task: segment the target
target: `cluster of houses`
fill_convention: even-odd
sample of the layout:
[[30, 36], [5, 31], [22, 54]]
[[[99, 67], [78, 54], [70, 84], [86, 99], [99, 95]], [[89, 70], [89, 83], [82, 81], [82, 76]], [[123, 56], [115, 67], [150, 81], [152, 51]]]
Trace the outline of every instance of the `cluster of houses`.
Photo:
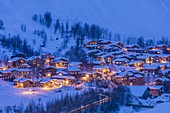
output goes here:
[[149, 94], [153, 96], [157, 96], [162, 94], [163, 92], [164, 91], [169, 92], [170, 88], [170, 67], [169, 69], [170, 63], [170, 48], [166, 45], [165, 44], [153, 46], [151, 47], [141, 48], [137, 45], [127, 45], [127, 47], [124, 43], [120, 42], [117, 42], [113, 43], [110, 41], [105, 41], [101, 40], [97, 41], [92, 40], [84, 45], [88, 54], [93, 60], [92, 64], [93, 63], [94, 67], [92, 68], [95, 68], [97, 64], [94, 64], [94, 62], [101, 62], [99, 63], [98, 63], [98, 68], [100, 67], [101, 68], [107, 66], [109, 70], [107, 74], [113, 83], [120, 85], [131, 86], [142, 86], [147, 85], [150, 92]]
[[34, 56], [30, 58], [26, 59], [22, 57], [15, 57], [9, 60], [9, 65], [7, 66], [2, 67], [0, 73], [2, 78], [7, 81], [12, 81], [16, 87], [58, 87], [62, 85], [69, 85], [74, 83], [75, 78], [76, 77], [71, 75], [74, 75], [76, 73], [77, 76], [80, 71], [82, 71], [76, 66], [81, 66], [81, 63], [73, 66], [71, 67], [69, 64], [68, 60], [65, 58], [55, 58], [52, 56], [48, 54], [43, 54], [45, 55], [38, 56]]
[[[86, 64], [82, 64], [82, 62], [71, 62], [66, 58], [61, 57], [57, 58], [49, 54], [44, 54], [40, 56], [34, 56], [26, 59], [23, 57], [16, 57], [18, 56], [12, 58], [8, 61], [8, 65], [0, 67], [0, 71], [1, 77], [5, 80], [14, 82], [15, 87], [58, 87], [62, 85], [76, 85], [85, 81], [96, 80], [107, 80], [112, 81], [115, 85], [134, 86], [142, 86], [147, 85], [150, 89], [150, 94], [153, 96], [157, 96], [161, 94], [163, 89], [168, 92], [170, 89], [170, 53], [170, 48], [166, 45], [159, 45], [142, 49], [137, 45], [131, 45], [125, 46], [125, 44], [121, 42], [117, 42], [113, 43], [110, 41], [99, 40], [97, 41], [92, 40], [84, 44], [84, 49], [88, 55], [89, 59]], [[159, 86], [159, 89], [154, 87]]]

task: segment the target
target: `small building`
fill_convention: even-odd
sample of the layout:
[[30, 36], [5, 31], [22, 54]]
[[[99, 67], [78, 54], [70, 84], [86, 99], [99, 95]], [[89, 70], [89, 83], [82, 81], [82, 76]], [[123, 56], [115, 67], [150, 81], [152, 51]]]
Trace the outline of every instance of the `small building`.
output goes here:
[[129, 86], [130, 91], [132, 95], [138, 98], [145, 99], [146, 99], [150, 96], [149, 91], [149, 87], [147, 86]]
[[159, 65], [151, 64], [153, 65], [146, 65], [148, 64], [144, 65], [143, 69], [140, 70], [142, 71], [154, 74], [159, 73], [160, 69], [161, 69]]
[[152, 64], [153, 62], [153, 58], [152, 57], [148, 55], [143, 55], [145, 56], [138, 56], [136, 59], [136, 60], [143, 61], [148, 64]]
[[27, 59], [28, 61], [29, 66], [33, 68], [38, 67], [42, 66], [41, 65], [41, 60], [39, 56], [33, 56]]
[[161, 54], [163, 52], [161, 50], [157, 49], [155, 50], [148, 50], [148, 53], [151, 54]]
[[129, 49], [139, 49], [139, 46], [137, 45], [127, 45], [126, 48]]
[[28, 87], [32, 87], [33, 85], [33, 83], [30, 79], [26, 78], [22, 78], [17, 81], [14, 82], [16, 82], [16, 86], [22, 88]]
[[56, 76], [58, 75], [52, 77], [52, 79], [56, 81], [56, 84], [65, 85], [67, 86], [74, 85], [75, 81], [75, 77], [73, 76], [67, 76], [61, 75], [63, 76]]
[[170, 61], [170, 55], [162, 54], [160, 56], [160, 63], [166, 63]]
[[56, 75], [61, 76], [68, 76], [69, 74], [69, 73], [63, 70], [64, 71], [61, 70], [57, 72], [56, 71]]
[[48, 87], [53, 87], [54, 85], [54, 84], [51, 78], [44, 78], [39, 82], [39, 86], [41, 87], [50, 88]]
[[29, 78], [30, 76], [31, 70], [28, 68], [12, 68], [8, 69], [11, 71], [11, 76], [14, 78]]
[[111, 41], [107, 40], [99, 40], [97, 43], [97, 44], [102, 45], [107, 45], [111, 44]]
[[42, 70], [41, 72], [43, 76], [50, 77], [54, 75], [56, 75], [56, 67], [52, 66], [45, 66]]
[[138, 61], [134, 60], [136, 61], [132, 61], [128, 63], [130, 67], [143, 67], [144, 63], [144, 61]]
[[165, 50], [169, 47], [165, 44], [159, 44], [161, 45], [156, 45], [157, 50], [158, 49]]
[[131, 85], [129, 86], [138, 85], [144, 85], [144, 77], [140, 74], [133, 74], [133, 73], [129, 71], [124, 71], [126, 72], [122, 72], [115, 76], [115, 80], [116, 82], [121, 84], [124, 85]]
[[64, 58], [57, 58], [53, 60], [52, 59], [51, 65], [57, 68], [64, 68], [68, 67], [69, 64], [68, 59]]
[[9, 63], [9, 67], [12, 68], [24, 68], [28, 67], [27, 60], [21, 57], [15, 57], [13, 58], [8, 61]]
[[113, 55], [107, 54], [105, 54], [101, 56], [101, 60], [105, 62], [110, 64], [113, 63]]
[[15, 78], [12, 78], [11, 73], [11, 71], [9, 70], [1, 70], [0, 73], [1, 74], [3, 79], [6, 80], [11, 81]]
[[124, 43], [119, 41], [117, 42], [114, 43], [114, 44], [122, 48], [124, 47]]
[[108, 74], [110, 71], [108, 67], [109, 66], [94, 66], [93, 69], [94, 71], [99, 72], [104, 74]]
[[85, 44], [86, 49], [89, 45], [93, 45], [97, 44], [97, 41], [92, 40], [88, 42]]
[[76, 66], [80, 69], [83, 70], [83, 67], [82, 62], [70, 62], [69, 65], [72, 66]]
[[55, 57], [49, 54], [42, 54], [41, 57], [41, 66], [42, 64], [41, 68], [42, 67], [46, 65], [50, 65], [51, 62], [54, 58]]
[[124, 58], [117, 58], [114, 60], [116, 65], [118, 65], [127, 66], [128, 64], [128, 59]]
[[69, 68], [68, 66], [66, 70], [70, 75], [75, 76], [79, 78], [81, 74], [81, 70], [76, 66], [69, 66]]
[[166, 78], [158, 78], [154, 80], [154, 85], [159, 85], [163, 86], [165, 91], [168, 92], [169, 92], [170, 88], [170, 79]]
[[163, 94], [163, 86], [160, 86], [156, 85], [154, 86], [149, 86], [150, 94], [150, 96], [155, 97], [157, 97]]

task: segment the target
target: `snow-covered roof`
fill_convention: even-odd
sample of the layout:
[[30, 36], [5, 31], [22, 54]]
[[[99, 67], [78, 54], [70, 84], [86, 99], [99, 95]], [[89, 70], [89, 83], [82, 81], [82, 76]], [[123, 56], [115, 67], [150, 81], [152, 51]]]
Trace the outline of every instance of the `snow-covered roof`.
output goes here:
[[106, 65], [104, 66], [94, 66], [93, 69], [103, 70], [104, 69], [108, 68]]
[[57, 76], [52, 76], [52, 78], [57, 79], [75, 79], [75, 77], [73, 76], [61, 76], [55, 75]]
[[135, 74], [134, 76], [138, 78], [143, 77], [141, 74]]
[[104, 54], [100, 57], [106, 57], [111, 56], [112, 57], [114, 56], [109, 53], [105, 53], [107, 54]]
[[147, 89], [149, 87], [147, 86], [129, 86], [130, 90], [132, 94], [132, 95], [136, 96], [141, 97]]
[[69, 74], [65, 71], [59, 71], [55, 73], [57, 74], [61, 73], [64, 74]]
[[145, 64], [143, 68], [146, 69], [157, 69], [159, 66], [159, 64], [153, 64], [151, 65]]
[[31, 81], [34, 82], [39, 82], [43, 79], [41, 78], [32, 78]]
[[18, 71], [23, 72], [24, 71], [25, 72], [32, 71], [28, 68], [11, 68], [8, 70], [13, 71]]
[[67, 70], [70, 71], [82, 71], [76, 66], [71, 66], [67, 67]]
[[137, 56], [137, 59], [145, 59], [151, 57], [149, 55], [146, 55], [142, 56]]
[[158, 90], [164, 87], [161, 85], [155, 85], [153, 86], [149, 86], [149, 89], [158, 89]]
[[20, 59], [25, 60], [27, 60], [21, 57], [15, 57], [11, 59], [10, 58], [9, 62], [13, 62], [19, 60]]
[[160, 80], [164, 82], [169, 81], [170, 81], [168, 78], [156, 78], [154, 81]]
[[52, 80], [51, 78], [44, 78], [39, 82], [41, 83], [45, 83]]
[[141, 63], [145, 63], [143, 61], [135, 60], [130, 62], [128, 63], [130, 64]]
[[31, 57], [30, 57], [26, 60], [30, 61], [28, 60], [33, 60], [37, 58], [41, 58], [38, 56], [33, 56]]
[[124, 62], [128, 60], [125, 58], [117, 58], [116, 57], [115, 62]]
[[69, 64], [72, 66], [77, 66], [82, 64], [82, 62], [70, 62]]
[[94, 64], [100, 64], [104, 62], [98, 60], [96, 61], [96, 60], [91, 62]]
[[129, 75], [134, 75], [130, 72], [126, 71], [125, 72], [121, 72], [115, 77], [123, 77], [128, 74]]
[[56, 67], [52, 66], [45, 66], [44, 69], [52, 68], [56, 69]]
[[14, 82], [18, 82], [21, 78], [16, 78], [12, 81]]
[[0, 70], [1, 73], [11, 73], [11, 71], [9, 70]]
[[21, 82], [32, 81], [30, 79], [26, 78], [22, 78], [18, 81]]

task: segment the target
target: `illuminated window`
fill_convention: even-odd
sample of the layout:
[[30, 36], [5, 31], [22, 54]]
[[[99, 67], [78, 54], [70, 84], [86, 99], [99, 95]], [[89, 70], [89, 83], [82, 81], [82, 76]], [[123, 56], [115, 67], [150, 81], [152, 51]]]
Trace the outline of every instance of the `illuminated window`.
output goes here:
[[51, 73], [49, 73], [45, 75], [48, 77], [51, 77]]
[[133, 84], [133, 82], [130, 82], [130, 86], [134, 85]]

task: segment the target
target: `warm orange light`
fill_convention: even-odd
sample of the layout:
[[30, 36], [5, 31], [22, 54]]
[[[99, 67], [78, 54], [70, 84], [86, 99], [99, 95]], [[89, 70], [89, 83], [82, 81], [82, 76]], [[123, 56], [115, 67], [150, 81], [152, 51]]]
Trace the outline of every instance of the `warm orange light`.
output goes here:
[[67, 86], [69, 83], [69, 81], [67, 80], [65, 82]]
[[130, 82], [130, 86], [134, 85], [132, 84], [134, 83]]
[[51, 73], [49, 73], [45, 76], [47, 77], [51, 77]]
[[24, 86], [23, 83], [20, 83], [19, 86], [22, 87]]
[[86, 77], [89, 77], [88, 73], [87, 75], [86, 73]]

